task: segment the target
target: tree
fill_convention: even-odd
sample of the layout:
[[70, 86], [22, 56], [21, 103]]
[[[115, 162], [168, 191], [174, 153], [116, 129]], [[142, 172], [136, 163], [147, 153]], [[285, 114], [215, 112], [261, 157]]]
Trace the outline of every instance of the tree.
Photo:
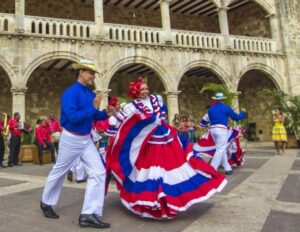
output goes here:
[[234, 98], [236, 95], [235, 93], [229, 91], [227, 87], [224, 84], [208, 83], [201, 88], [200, 93], [202, 93], [206, 91], [210, 91], [214, 93], [214, 94], [218, 92], [222, 92], [227, 98], [225, 101], [226, 104], [232, 107], [232, 103]]
[[287, 94], [282, 91], [274, 89], [264, 89], [264, 93], [265, 92], [270, 95], [274, 98], [274, 102], [273, 102], [269, 105], [267, 109], [278, 109], [280, 110], [286, 115], [284, 124], [287, 130], [288, 134], [294, 134], [297, 140], [299, 140], [300, 138], [300, 95], [296, 96], [292, 96]]

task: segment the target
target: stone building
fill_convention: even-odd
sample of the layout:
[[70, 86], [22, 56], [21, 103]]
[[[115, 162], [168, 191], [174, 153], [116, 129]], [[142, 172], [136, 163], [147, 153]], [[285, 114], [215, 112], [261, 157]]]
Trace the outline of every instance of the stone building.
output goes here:
[[224, 84], [233, 92], [241, 92], [235, 100], [235, 107], [244, 106], [248, 112], [248, 122], [256, 123], [256, 131], [261, 140], [270, 140], [272, 123], [270, 111], [266, 111], [266, 105], [272, 100], [262, 90], [266, 88], [275, 88], [294, 95], [300, 93], [300, 49], [300, 1], [294, 0], [111, 0], [0, 0], [0, 110], [10, 113], [18, 111], [26, 122], [34, 123], [38, 117], [53, 112], [58, 116], [60, 112], [60, 97], [65, 88], [73, 82], [75, 77], [70, 65], [83, 57], [96, 60], [100, 74], [96, 77], [95, 89], [100, 90], [111, 89], [110, 95], [126, 96], [127, 88], [129, 81], [139, 76], [147, 77], [151, 92], [156, 92], [163, 95], [168, 107], [170, 119], [176, 113], [184, 114], [191, 113], [199, 120], [206, 111], [206, 107], [209, 103], [211, 92], [200, 93], [199, 91], [204, 84], [211, 82]]

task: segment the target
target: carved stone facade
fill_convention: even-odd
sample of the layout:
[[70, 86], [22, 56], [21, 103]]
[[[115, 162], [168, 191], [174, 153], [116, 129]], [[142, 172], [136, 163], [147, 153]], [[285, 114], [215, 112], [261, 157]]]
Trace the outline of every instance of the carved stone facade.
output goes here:
[[[239, 1], [208, 0], [214, 5], [216, 10], [210, 15], [194, 15], [184, 14], [172, 7], [177, 2], [163, 0], [158, 3], [155, 10], [146, 7], [151, 1], [142, 7], [125, 7], [125, 5], [104, 4], [103, 0], [65, 0], [59, 1], [41, 0], [1, 0], [0, 10], [0, 109], [11, 114], [16, 111], [20, 111], [22, 118], [33, 125], [39, 116], [47, 116], [52, 111], [58, 116], [60, 112], [60, 97], [63, 92], [74, 80], [74, 74], [69, 65], [83, 57], [95, 59], [100, 73], [97, 77], [95, 85], [98, 90], [111, 89], [110, 95], [126, 96], [129, 81], [141, 75], [147, 77], [150, 90], [162, 94], [168, 106], [170, 120], [175, 113], [186, 114], [191, 113], [199, 120], [206, 111], [206, 107], [209, 103], [211, 93], [207, 92], [200, 94], [200, 88], [208, 82], [223, 83], [233, 92], [241, 91], [238, 101], [240, 105], [245, 106], [248, 112], [248, 122], [257, 123], [257, 133], [261, 140], [269, 140], [272, 125], [270, 112], [266, 112], [266, 105], [272, 100], [261, 91], [266, 87], [279, 89], [291, 94], [299, 94], [300, 90], [300, 28], [299, 1], [255, 0], [233, 11], [231, 7]], [[115, 4], [120, 1], [110, 1]]]

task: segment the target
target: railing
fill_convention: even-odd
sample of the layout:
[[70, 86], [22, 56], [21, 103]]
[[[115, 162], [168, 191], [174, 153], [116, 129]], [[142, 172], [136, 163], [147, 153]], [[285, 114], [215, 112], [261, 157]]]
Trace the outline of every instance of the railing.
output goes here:
[[201, 48], [216, 49], [220, 49], [222, 46], [223, 40], [223, 36], [218, 34], [207, 33], [195, 32], [172, 30], [172, 34], [175, 38], [175, 41], [176, 45], [190, 47]]
[[162, 43], [162, 34], [165, 31], [159, 28], [144, 27], [114, 24], [105, 24], [106, 28], [104, 29], [107, 31], [109, 40], [127, 42], [135, 43], [158, 44]]
[[[149, 44], [165, 44], [166, 41], [171, 40], [175, 46], [179, 46], [195, 48], [214, 49], [219, 50], [225, 48], [223, 35], [219, 34], [178, 30], [171, 30], [170, 33], [161, 28], [144, 27], [138, 26], [105, 23], [102, 29], [102, 38], [106, 40], [134, 43]], [[35, 34], [44, 36], [82, 38], [82, 39], [95, 38], [96, 26], [95, 22], [63, 19], [32, 16], [25, 16], [24, 19], [25, 34]], [[239, 51], [265, 53], [276, 53], [276, 40], [265, 38], [238, 36], [230, 35], [229, 38], [231, 50]], [[15, 32], [15, 27], [16, 20], [14, 14], [10, 14], [0, 13], [0, 32]]]
[[276, 41], [272, 39], [262, 38], [252, 37], [234, 36], [230, 36], [231, 44], [232, 48], [235, 50], [250, 52], [272, 53], [276, 52]]
[[41, 17], [29, 16], [25, 16], [25, 31], [34, 34], [46, 35], [53, 36], [69, 37], [86, 38], [91, 38], [94, 32], [95, 22], [84, 21], [72, 20], [52, 18]]
[[0, 32], [13, 32], [15, 28], [15, 15], [13, 14], [9, 14], [1, 13], [0, 16]]

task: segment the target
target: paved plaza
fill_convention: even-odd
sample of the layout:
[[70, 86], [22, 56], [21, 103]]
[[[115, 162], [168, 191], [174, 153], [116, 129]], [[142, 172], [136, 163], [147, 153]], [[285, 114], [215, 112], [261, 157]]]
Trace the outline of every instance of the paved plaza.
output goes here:
[[[175, 219], [168, 221], [158, 221], [140, 218], [127, 211], [121, 204], [113, 182], [105, 199], [104, 220], [111, 223], [111, 228], [104, 231], [115, 231], [113, 232], [139, 231], [146, 232], [151, 231], [193, 232], [197, 231], [206, 232], [248, 232], [253, 231], [272, 232], [300, 232], [300, 150], [294, 149], [287, 150], [285, 156], [274, 156], [274, 150], [271, 143], [247, 143], [246, 148], [246, 161], [245, 166], [235, 169], [233, 175], [229, 176], [229, 183], [222, 193], [216, 195], [204, 203], [193, 206], [187, 212], [181, 213]], [[0, 169], [0, 232], [34, 232], [95, 231], [100, 229], [86, 228], [79, 228], [78, 223], [78, 218], [81, 209], [85, 184], [70, 183], [66, 179], [59, 204], [55, 208], [56, 212], [60, 215], [60, 219], [56, 220], [44, 218], [39, 208], [39, 204], [46, 177], [52, 165], [41, 166], [23, 162], [23, 166], [11, 168]]]

